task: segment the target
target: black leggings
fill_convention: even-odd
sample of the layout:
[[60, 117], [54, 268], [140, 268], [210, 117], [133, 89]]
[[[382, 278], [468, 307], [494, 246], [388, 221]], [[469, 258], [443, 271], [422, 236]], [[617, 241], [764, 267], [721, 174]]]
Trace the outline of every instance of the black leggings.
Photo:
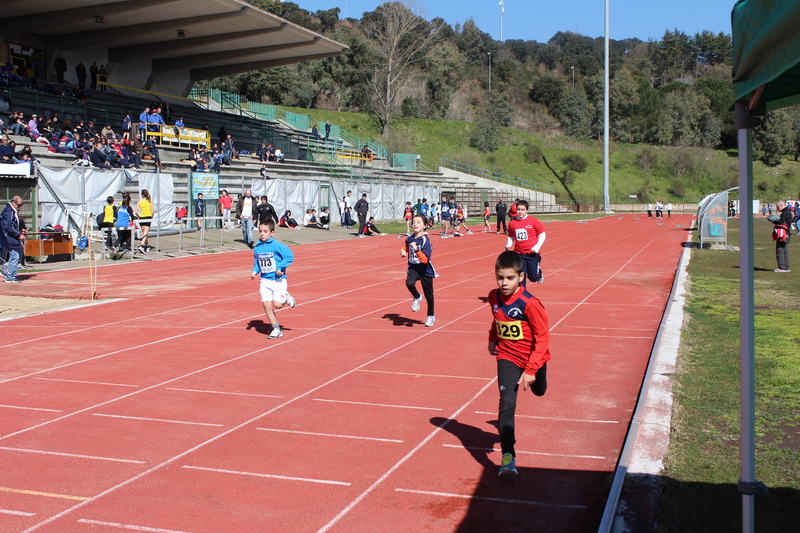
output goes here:
[[416, 270], [409, 268], [407, 277], [406, 286], [412, 297], [416, 299], [420, 298], [420, 294], [416, 287], [416, 281], [420, 280], [427, 305], [427, 316], [434, 316], [434, 299], [433, 278], [425, 275], [422, 275]]
[[502, 216], [502, 217], [498, 215], [497, 218], [496, 230], [498, 234], [499, 233], [501, 232], [501, 225], [502, 227], [502, 233], [507, 233], [506, 220], [506, 216]]
[[523, 287], [525, 287], [529, 281], [534, 282], [538, 281], [541, 277], [540, 263], [541, 261], [541, 254], [538, 253], [534, 254], [518, 254], [523, 262], [523, 269], [525, 270], [526, 276], [522, 283]]
[[[499, 359], [497, 363], [498, 373], [498, 383], [500, 394], [498, 424], [502, 453], [515, 455], [515, 426], [514, 419], [518, 387], [517, 383], [522, 375], [524, 369], [505, 359]], [[536, 372], [536, 380], [530, 389], [535, 396], [543, 396], [547, 390], [546, 363]]]

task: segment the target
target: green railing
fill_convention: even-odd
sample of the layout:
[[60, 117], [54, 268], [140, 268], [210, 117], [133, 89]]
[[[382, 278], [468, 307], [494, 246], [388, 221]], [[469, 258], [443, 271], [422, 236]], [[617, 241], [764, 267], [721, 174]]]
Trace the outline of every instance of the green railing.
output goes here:
[[347, 131], [341, 130], [340, 135], [342, 139], [350, 144], [358, 150], [360, 150], [367, 145], [376, 156], [384, 159], [388, 159], [388, 150], [383, 146], [379, 144], [370, 138], [361, 138], [351, 134]]
[[556, 194], [557, 190], [555, 187], [523, 178], [516, 177], [503, 174], [447, 159], [443, 158], [440, 161], [440, 166], [466, 174], [491, 180], [511, 185], [551, 194]]
[[417, 164], [417, 158], [416, 154], [402, 154], [396, 153], [392, 155], [392, 167], [405, 170], [416, 170]]

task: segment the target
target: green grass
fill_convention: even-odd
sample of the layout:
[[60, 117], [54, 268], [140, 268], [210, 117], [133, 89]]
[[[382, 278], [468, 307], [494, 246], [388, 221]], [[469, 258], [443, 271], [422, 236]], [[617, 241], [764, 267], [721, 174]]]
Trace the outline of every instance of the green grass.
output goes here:
[[[657, 531], [661, 533], [718, 532], [741, 531], [741, 497], [735, 484], [740, 477], [739, 384], [739, 351], [738, 252], [695, 250], [689, 266], [691, 288], [686, 307], [689, 322], [683, 329], [683, 340], [676, 379], [672, 434], [665, 472], [666, 481], [659, 505]], [[771, 272], [775, 267], [774, 245], [770, 238], [771, 224], [761, 219], [755, 219], [755, 298], [757, 478], [767, 484], [771, 494], [756, 496], [756, 530], [760, 532], [797, 531], [800, 505], [800, 324], [799, 280], [797, 272], [778, 274]], [[738, 221], [731, 220], [729, 243], [738, 242]]]
[[[543, 163], [529, 163], [524, 155], [528, 145], [538, 145], [552, 166], [560, 173], [568, 167], [560, 159], [575, 152], [581, 155], [590, 163], [584, 173], [572, 172], [573, 180], [569, 188], [580, 201], [602, 203], [603, 179], [602, 144], [593, 140], [573, 140], [561, 135], [530, 132], [512, 128], [502, 128], [503, 143], [495, 153], [484, 153], [468, 146], [475, 123], [394, 117], [388, 136], [381, 137], [378, 127], [364, 114], [297, 108], [286, 108], [292, 111], [308, 115], [320, 122], [328, 120], [355, 135], [372, 138], [385, 145], [391, 153], [409, 153], [421, 155], [421, 162], [433, 171], [437, 170], [442, 157], [504, 174], [538, 182], [556, 188], [559, 197], [566, 198], [567, 193], [563, 185]], [[646, 145], [612, 143], [609, 164], [609, 197], [612, 204], [640, 202], [627, 197], [647, 189], [650, 198], [680, 203], [701, 198], [710, 193], [726, 189], [736, 183], [736, 153], [719, 150], [706, 152], [691, 149], [694, 170], [687, 171], [681, 180], [685, 189], [681, 196], [672, 192], [673, 175], [666, 164], [672, 148], [650, 147], [657, 153], [658, 161], [647, 180], [636, 164], [637, 156]], [[756, 199], [774, 203], [779, 198], [796, 198], [800, 192], [800, 164], [786, 157], [779, 167], [769, 168], [760, 163], [754, 164], [754, 184], [766, 186], [764, 190], [756, 189]]]

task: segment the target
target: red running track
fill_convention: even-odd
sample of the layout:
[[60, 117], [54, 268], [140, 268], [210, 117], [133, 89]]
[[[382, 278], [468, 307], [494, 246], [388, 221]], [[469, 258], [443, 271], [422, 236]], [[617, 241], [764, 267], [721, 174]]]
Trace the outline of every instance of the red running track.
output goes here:
[[[521, 391], [517, 415], [518, 478], [508, 483], [496, 479], [500, 445], [495, 426], [497, 402], [494, 359], [485, 352], [490, 313], [484, 299], [493, 286], [493, 263], [506, 238], [482, 233], [455, 239], [434, 239], [436, 327], [423, 328], [424, 312], [411, 313], [399, 240], [391, 237], [333, 242], [295, 247], [296, 263], [289, 271], [289, 288], [298, 301], [297, 308], [278, 312], [286, 336], [269, 341], [255, 281], [249, 281], [250, 251], [100, 268], [97, 293], [109, 303], [1, 322], [0, 404], [0, 532], [145, 532], [483, 532], [488, 531], [587, 532], [596, 530], [669, 291], [690, 215], [662, 221], [613, 216], [585, 223], [549, 223], [543, 263], [546, 283], [532, 287], [549, 311], [553, 342], [547, 394], [540, 399]], [[10, 290], [31, 295], [85, 296], [88, 290], [85, 269], [37, 274]]]

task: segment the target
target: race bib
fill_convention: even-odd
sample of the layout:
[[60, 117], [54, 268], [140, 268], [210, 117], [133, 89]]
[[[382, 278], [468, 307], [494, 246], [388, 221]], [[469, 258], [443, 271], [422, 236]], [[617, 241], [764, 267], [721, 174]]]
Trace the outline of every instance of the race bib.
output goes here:
[[520, 321], [505, 321], [495, 320], [498, 337], [507, 340], [520, 340], [524, 339], [522, 327]]
[[524, 241], [528, 240], [528, 234], [527, 229], [517, 229], [516, 232], [516, 240], [520, 241]]
[[276, 270], [276, 265], [273, 253], [269, 252], [267, 253], [262, 253], [258, 254], [258, 262], [261, 274], [274, 273]]

